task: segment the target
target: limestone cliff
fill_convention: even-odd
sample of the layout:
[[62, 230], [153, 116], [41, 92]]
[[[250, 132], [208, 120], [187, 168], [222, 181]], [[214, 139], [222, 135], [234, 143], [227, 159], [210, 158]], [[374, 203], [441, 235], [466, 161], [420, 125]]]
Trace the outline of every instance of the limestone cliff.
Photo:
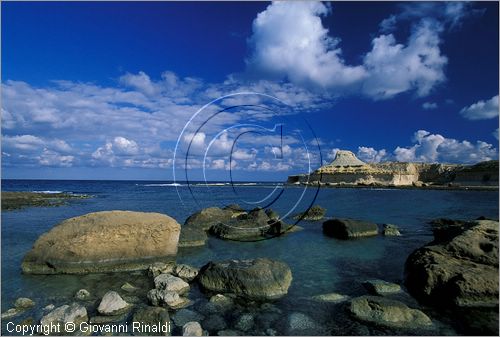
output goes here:
[[332, 163], [321, 167], [309, 175], [289, 176], [288, 183], [294, 184], [308, 183], [308, 184], [347, 185], [413, 186], [437, 185], [470, 186], [498, 186], [498, 161], [491, 161], [479, 163], [475, 165], [439, 164], [394, 162], [367, 164], [361, 161], [350, 151], [338, 151], [336, 157]]

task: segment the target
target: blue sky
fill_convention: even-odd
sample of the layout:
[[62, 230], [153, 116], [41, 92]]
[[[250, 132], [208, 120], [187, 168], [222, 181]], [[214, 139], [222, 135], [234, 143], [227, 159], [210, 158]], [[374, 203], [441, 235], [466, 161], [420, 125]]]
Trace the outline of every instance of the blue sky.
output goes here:
[[[190, 2], [118, 3], [2, 2], [2, 178], [95, 179], [172, 179], [174, 166], [177, 179], [200, 179], [227, 180], [230, 172], [236, 180], [282, 180], [288, 175], [307, 171], [331, 160], [338, 149], [350, 149], [366, 162], [407, 161], [467, 163], [498, 158], [498, 2], [362, 2], [277, 2], [194, 3]], [[276, 125], [282, 125], [283, 138], [277, 132]]]

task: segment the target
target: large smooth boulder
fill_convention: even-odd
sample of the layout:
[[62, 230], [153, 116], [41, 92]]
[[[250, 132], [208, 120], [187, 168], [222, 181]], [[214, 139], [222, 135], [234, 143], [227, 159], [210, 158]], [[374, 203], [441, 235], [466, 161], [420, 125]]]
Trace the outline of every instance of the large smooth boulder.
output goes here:
[[424, 329], [431, 328], [433, 325], [429, 317], [421, 311], [416, 309], [410, 308], [401, 302], [377, 296], [361, 296], [351, 300], [349, 310], [353, 317], [361, 321], [387, 327], [413, 329]]
[[333, 219], [323, 222], [323, 234], [334, 237], [340, 239], [350, 239], [362, 237], [375, 236], [378, 234], [378, 228], [376, 224], [364, 221], [359, 220], [347, 219]]
[[275, 299], [286, 295], [292, 280], [292, 274], [290, 269], [285, 263], [265, 258], [260, 258], [252, 260], [228, 260], [216, 262], [211, 262], [201, 268], [198, 278], [201, 285], [204, 289], [215, 292], [224, 293], [233, 293], [240, 296], [251, 299]]
[[131, 305], [124, 301], [118, 293], [114, 291], [108, 291], [103, 297], [97, 309], [100, 314], [110, 316], [118, 315], [123, 313], [130, 309]]
[[[411, 294], [425, 303], [450, 310], [460, 317], [457, 321], [464, 323], [464, 328], [468, 333], [475, 333], [498, 334], [498, 286], [499, 282], [498, 273], [499, 262], [498, 257], [498, 221], [482, 220], [472, 223], [449, 223], [445, 225], [441, 224], [435, 234], [435, 241], [415, 251], [408, 257], [405, 267], [405, 283]], [[475, 326], [478, 321], [487, 316], [492, 316], [488, 323]]]
[[146, 269], [151, 262], [169, 260], [174, 258], [177, 252], [177, 247], [180, 231], [180, 225], [172, 218], [164, 214], [123, 211], [102, 211], [68, 219], [55, 226], [48, 232], [40, 236], [23, 260], [22, 269], [24, 273], [43, 274], [103, 272]]

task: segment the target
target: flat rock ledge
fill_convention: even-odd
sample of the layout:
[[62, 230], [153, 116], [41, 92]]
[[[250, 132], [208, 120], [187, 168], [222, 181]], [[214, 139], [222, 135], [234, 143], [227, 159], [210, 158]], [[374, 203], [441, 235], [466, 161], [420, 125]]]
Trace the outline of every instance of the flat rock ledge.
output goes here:
[[65, 220], [40, 236], [35, 243], [31, 251], [26, 254], [22, 263], [22, 269], [24, 273], [33, 274], [79, 274], [99, 272], [109, 272], [139, 270], [147, 269], [152, 263], [159, 261], [163, 262], [175, 259], [177, 253], [180, 230], [180, 226], [175, 219], [163, 214], [126, 211], [102, 211], [83, 215]]

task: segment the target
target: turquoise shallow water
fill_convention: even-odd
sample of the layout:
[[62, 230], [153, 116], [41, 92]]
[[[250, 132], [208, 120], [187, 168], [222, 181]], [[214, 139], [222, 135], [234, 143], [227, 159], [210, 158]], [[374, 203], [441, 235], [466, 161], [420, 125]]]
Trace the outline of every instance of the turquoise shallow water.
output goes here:
[[[312, 307], [303, 301], [306, 297], [323, 293], [336, 292], [353, 296], [366, 293], [361, 284], [365, 279], [378, 278], [402, 284], [405, 260], [413, 250], [432, 240], [428, 221], [438, 217], [469, 219], [481, 216], [498, 218], [498, 192], [469, 191], [371, 189], [324, 189], [319, 190], [315, 203], [327, 208], [327, 217], [347, 217], [368, 220], [379, 224], [388, 223], [399, 225], [403, 237], [378, 237], [349, 241], [342, 241], [326, 237], [322, 234], [320, 222], [304, 222], [300, 224], [304, 230], [270, 240], [255, 242], [222, 241], [211, 237], [205, 248], [180, 250], [177, 261], [200, 267], [211, 260], [267, 257], [286, 261], [292, 270], [293, 281], [287, 297], [276, 304], [286, 312], [298, 311], [306, 312], [320, 321], [330, 321], [336, 314], [327, 310]], [[72, 181], [19, 181], [3, 180], [2, 190], [45, 191], [59, 191], [92, 194], [94, 198], [72, 201], [69, 205], [52, 208], [30, 208], [2, 213], [2, 312], [11, 307], [14, 300], [21, 296], [33, 298], [39, 309], [50, 303], [57, 305], [67, 303], [78, 289], [87, 288], [98, 296], [110, 289], [117, 289], [126, 281], [149, 289], [149, 281], [140, 275], [98, 275], [76, 276], [69, 275], [47, 276], [22, 275], [20, 271], [21, 260], [38, 236], [63, 219], [95, 211], [116, 209], [161, 212], [172, 216], [182, 224], [189, 215], [201, 207], [221, 206], [236, 202], [247, 207], [254, 207], [249, 202], [265, 198], [274, 187], [269, 185], [254, 185], [238, 186], [236, 195], [230, 186], [192, 186], [194, 200], [186, 186], [178, 187], [182, 202], [174, 186], [156, 182]], [[303, 192], [302, 188], [288, 187], [272, 207], [281, 214], [287, 213]], [[314, 198], [315, 190], [308, 189], [295, 211], [302, 211]], [[328, 332], [345, 333], [349, 324], [339, 318]], [[193, 291], [192, 296], [204, 296]]]

